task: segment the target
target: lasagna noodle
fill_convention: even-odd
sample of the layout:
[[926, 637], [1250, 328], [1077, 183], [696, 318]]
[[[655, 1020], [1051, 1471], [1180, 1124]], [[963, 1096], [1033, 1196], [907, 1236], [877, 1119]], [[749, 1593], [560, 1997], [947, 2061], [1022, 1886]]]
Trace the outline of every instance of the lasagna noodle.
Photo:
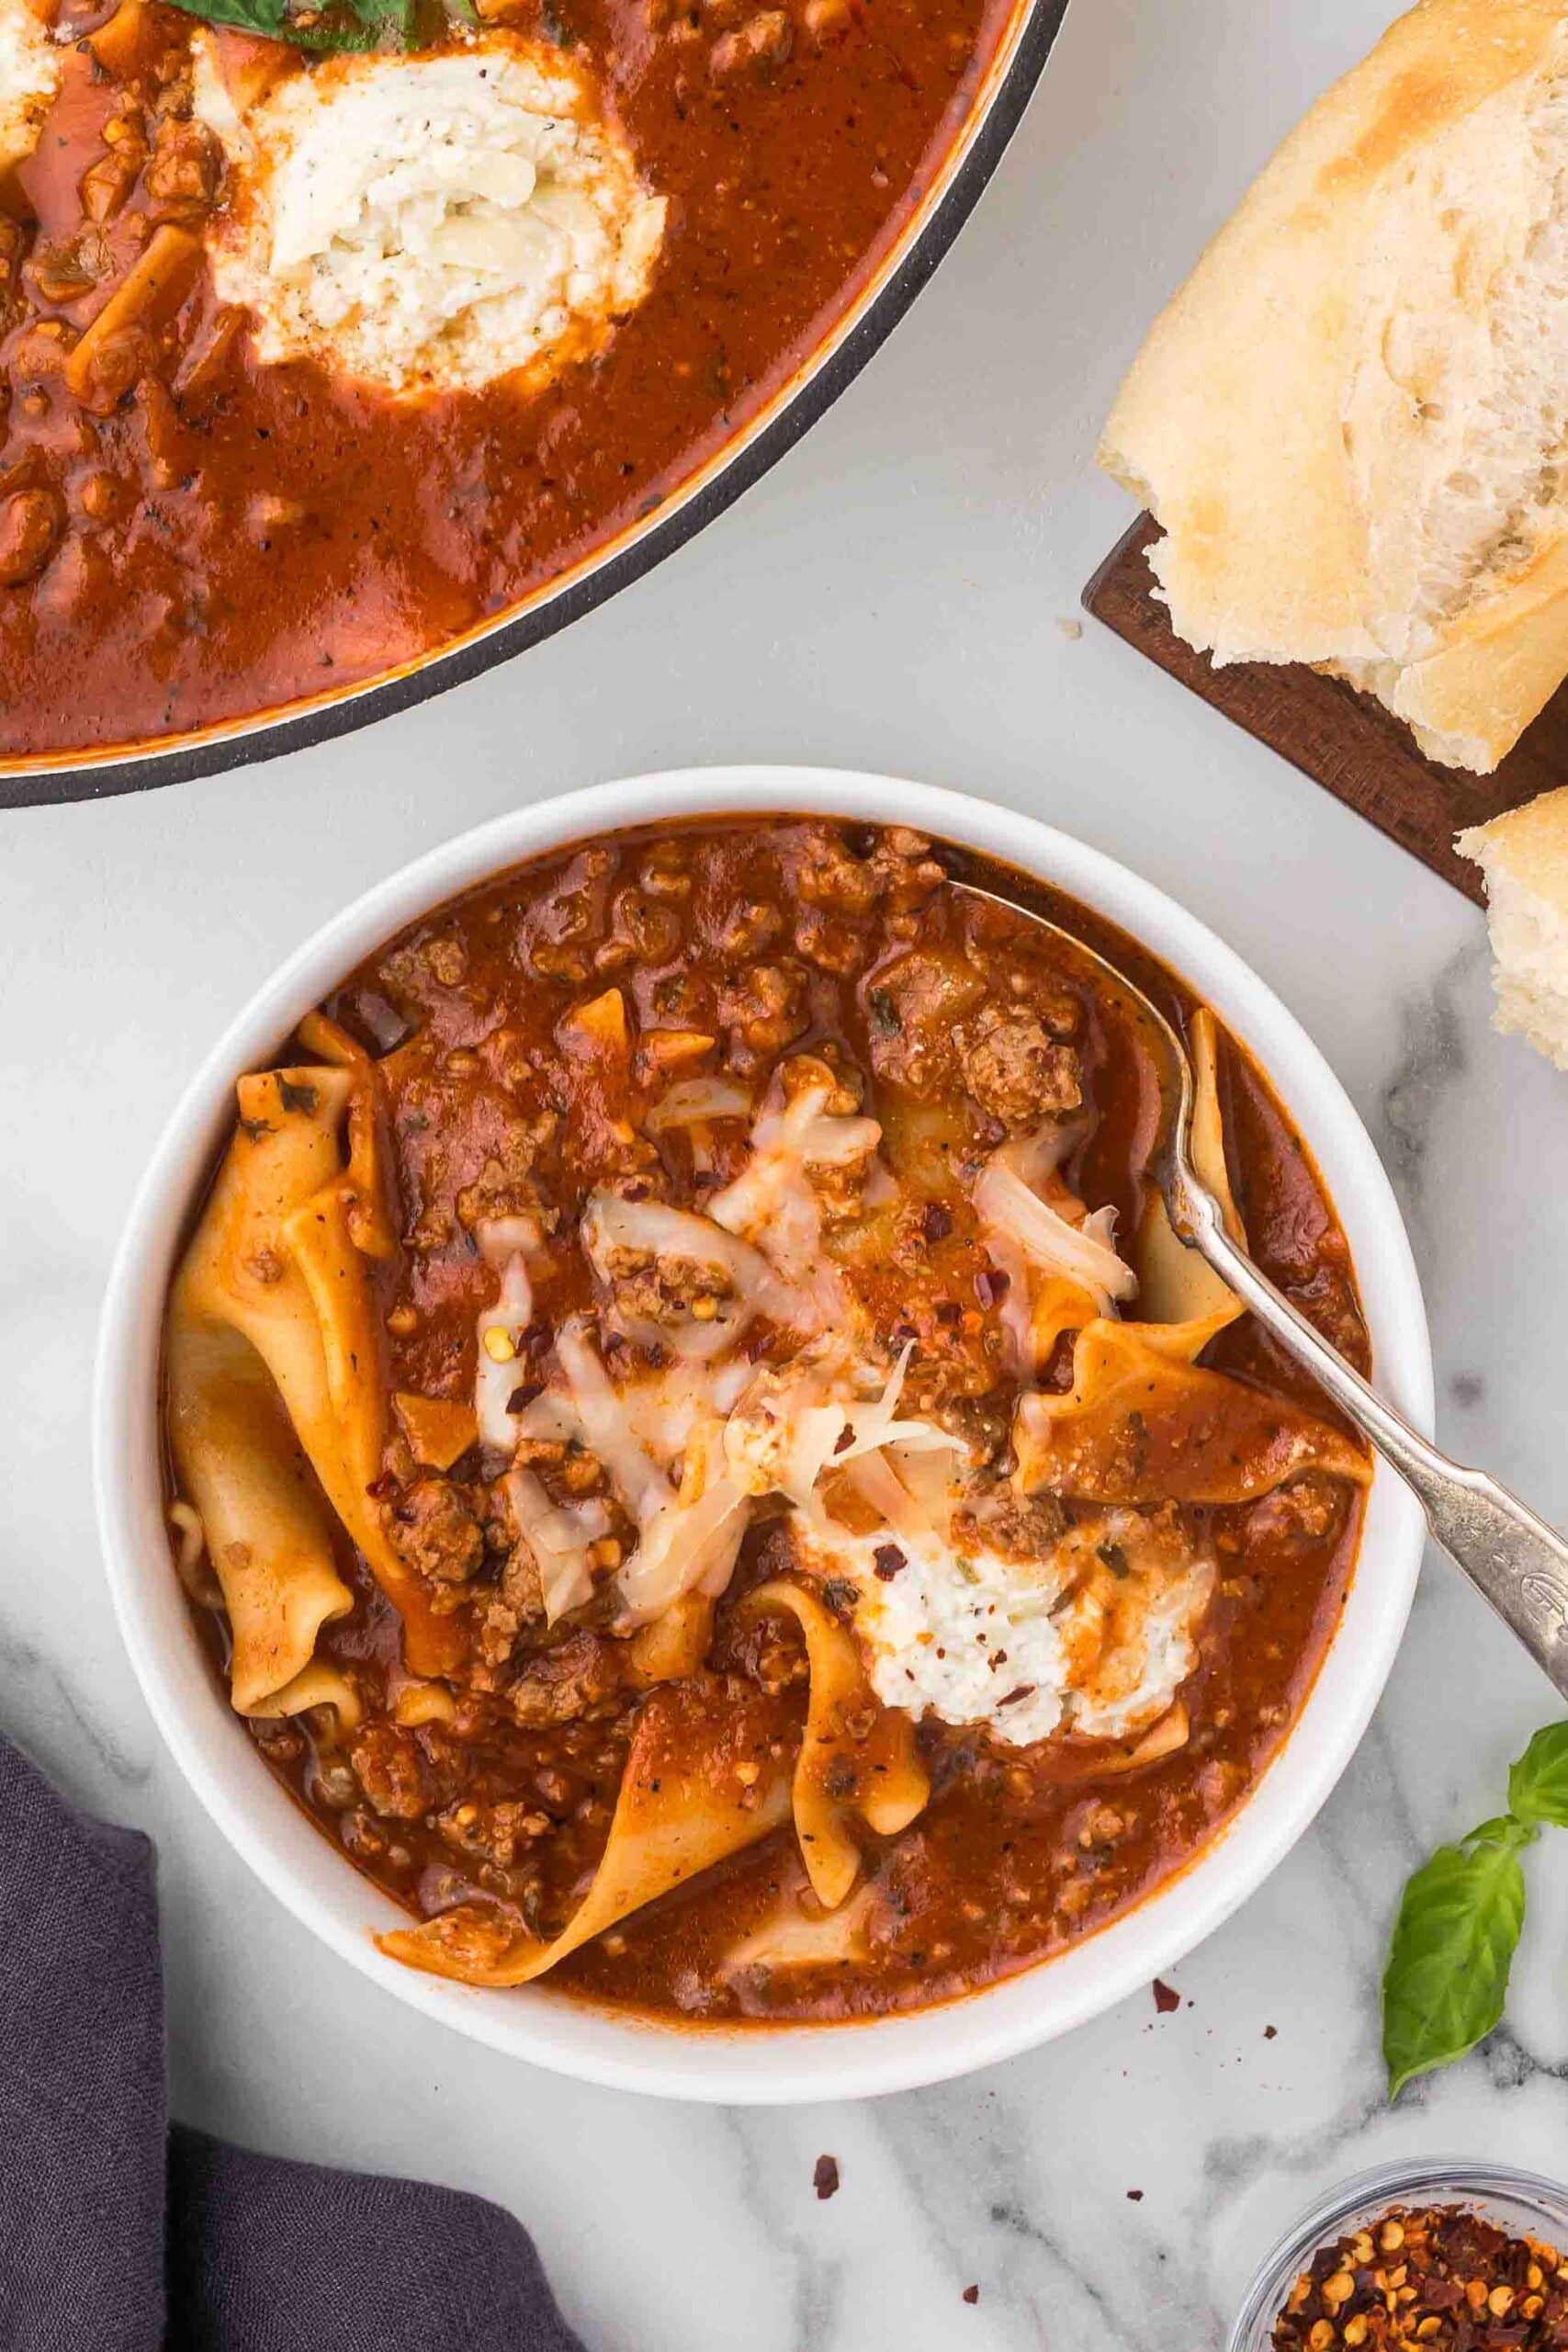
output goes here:
[[386, 1262], [398, 1251], [398, 1234], [393, 1211], [396, 1192], [383, 1072], [347, 1032], [318, 1010], [305, 1016], [297, 1032], [301, 1044], [321, 1062], [353, 1072], [354, 1080], [347, 1105], [348, 1154], [344, 1189], [355, 1245], [368, 1256]]
[[787, 1707], [761, 1697], [719, 1707], [710, 1680], [660, 1687], [642, 1705], [606, 1846], [592, 1882], [563, 1929], [551, 1939], [532, 1935], [513, 1914], [467, 1904], [412, 1928], [394, 1930], [376, 1939], [386, 1955], [431, 1973], [489, 1988], [513, 1987], [536, 1980], [612, 1926], [766, 1836], [788, 1819], [791, 1807], [790, 1755], [795, 1741]]
[[727, 1952], [720, 1966], [727, 1980], [751, 1971], [780, 1972], [863, 1964], [870, 1956], [880, 1895], [875, 1881], [868, 1879], [849, 1900], [831, 1912], [792, 1892], [781, 1892], [768, 1916]]
[[314, 1659], [288, 1685], [288, 1713], [299, 1713], [308, 1708], [333, 1708], [336, 1719], [333, 1737], [318, 1740], [318, 1747], [330, 1747], [359, 1727], [365, 1717], [364, 1702], [354, 1683], [341, 1668], [325, 1660]]
[[170, 1430], [180, 1486], [199, 1514], [208, 1554], [219, 1580], [231, 1631], [231, 1686], [233, 1706], [243, 1714], [293, 1713], [303, 1703], [297, 1690], [310, 1667], [321, 1626], [351, 1608], [353, 1596], [335, 1570], [328, 1513], [263, 1359], [241, 1331], [197, 1314], [183, 1277], [170, 1317], [166, 1350]]
[[155, 229], [143, 250], [71, 350], [62, 368], [68, 389], [76, 398], [85, 400], [94, 389], [94, 373], [100, 359], [115, 340], [138, 324], [149, 325], [178, 307], [201, 260], [203, 248], [200, 238], [186, 228], [166, 221]]
[[715, 1598], [698, 1591], [687, 1591], [660, 1615], [633, 1634], [626, 1646], [636, 1681], [648, 1685], [686, 1679], [701, 1671], [711, 1644], [716, 1609]]
[[1219, 1506], [1256, 1499], [1307, 1471], [1319, 1470], [1365, 1486], [1371, 1473], [1364, 1453], [1332, 1428], [1281, 1398], [1194, 1361], [1215, 1333], [1212, 1317], [1176, 1326], [1125, 1324], [1100, 1317], [1086, 1327], [1075, 1342], [1073, 1387], [1065, 1395], [1033, 1392], [1021, 1401], [1014, 1430], [1018, 1485], [1026, 1492], [1049, 1490], [1107, 1504], [1179, 1503]]
[[781, 1610], [795, 1617], [806, 1644], [810, 1679], [807, 1720], [793, 1776], [792, 1802], [796, 1837], [813, 1893], [826, 1910], [834, 1910], [848, 1898], [860, 1874], [862, 1853], [849, 1823], [856, 1815], [879, 1836], [896, 1836], [921, 1814], [931, 1793], [929, 1776], [916, 1751], [913, 1723], [908, 1715], [884, 1707], [873, 1692], [857, 1645], [816, 1592], [782, 1577], [758, 1588], [741, 1606], [747, 1614]]
[[353, 1101], [368, 1082], [367, 1069], [318, 1067], [263, 1073], [239, 1082], [240, 1124], [173, 1289], [167, 1337], [170, 1424], [179, 1480], [200, 1513], [233, 1629], [232, 1692], [241, 1713], [289, 1712], [288, 1690], [310, 1659], [321, 1624], [349, 1609], [353, 1598], [336, 1572], [323, 1496], [403, 1616], [408, 1665], [416, 1674], [442, 1673], [455, 1662], [453, 1626], [432, 1614], [426, 1597], [389, 1544], [367, 1490], [379, 1473], [386, 1412], [378, 1333], [364, 1251], [354, 1236], [378, 1244], [389, 1213], [372, 1203], [375, 1176], [364, 1141], [359, 1170], [344, 1163], [340, 1136], [346, 1121], [357, 1139], [374, 1132]]
[[1046, 1275], [1035, 1287], [1028, 1307], [1028, 1342], [1031, 1369], [1040, 1373], [1049, 1366], [1063, 1336], [1079, 1330], [1099, 1314], [1099, 1305], [1093, 1295], [1068, 1275]]

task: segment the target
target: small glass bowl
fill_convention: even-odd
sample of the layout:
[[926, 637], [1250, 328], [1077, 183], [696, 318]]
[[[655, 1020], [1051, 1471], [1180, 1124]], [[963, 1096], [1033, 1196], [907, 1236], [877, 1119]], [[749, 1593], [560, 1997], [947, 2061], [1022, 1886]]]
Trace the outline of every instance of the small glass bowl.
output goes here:
[[1536, 2236], [1568, 2252], [1568, 2187], [1531, 2173], [1506, 2166], [1450, 2158], [1434, 2158], [1384, 2165], [1354, 2177], [1317, 2200], [1265, 2258], [1228, 2338], [1227, 2352], [1268, 2352], [1272, 2329], [1294, 2283], [1320, 2249], [1377, 2220], [1391, 2207], [1457, 2205], [1474, 2211], [1517, 2236]]

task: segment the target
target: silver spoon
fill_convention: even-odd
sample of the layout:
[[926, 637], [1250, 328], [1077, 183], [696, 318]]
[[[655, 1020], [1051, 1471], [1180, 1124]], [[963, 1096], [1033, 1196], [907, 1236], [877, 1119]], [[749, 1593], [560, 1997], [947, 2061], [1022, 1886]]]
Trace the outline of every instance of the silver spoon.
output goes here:
[[1196, 1090], [1190, 1059], [1174, 1027], [1149, 997], [1108, 959], [1033, 908], [950, 873], [949, 888], [1021, 914], [1106, 978], [1142, 1015], [1166, 1067], [1161, 1075], [1162, 1120], [1150, 1167], [1179, 1239], [1194, 1250], [1284, 1349], [1309, 1372], [1342, 1413], [1413, 1489], [1423, 1507], [1431, 1533], [1496, 1611], [1562, 1694], [1568, 1697], [1568, 1542], [1491, 1476], [1453, 1462], [1392, 1408], [1281, 1293], [1227, 1233], [1221, 1205], [1198, 1175], [1190, 1150]]

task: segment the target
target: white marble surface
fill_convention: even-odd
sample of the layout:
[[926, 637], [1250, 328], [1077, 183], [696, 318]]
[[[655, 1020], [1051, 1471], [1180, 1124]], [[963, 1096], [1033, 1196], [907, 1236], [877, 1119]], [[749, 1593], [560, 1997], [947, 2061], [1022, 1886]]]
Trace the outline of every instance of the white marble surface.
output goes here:
[[[611, 606], [506, 671], [351, 741], [176, 793], [0, 820], [0, 1716], [75, 1793], [160, 1841], [177, 2110], [263, 2147], [435, 2176], [501, 2198], [528, 2220], [590, 2352], [1188, 2352], [1214, 2346], [1263, 2244], [1320, 2185], [1384, 2155], [1453, 2148], [1568, 2170], [1568, 1839], [1530, 1860], [1535, 1895], [1509, 2030], [1483, 2057], [1385, 2111], [1376, 2055], [1375, 1980], [1391, 1901], [1417, 1850], [1492, 1809], [1506, 1760], [1555, 1708], [1551, 1691], [1443, 1563], [1429, 1562], [1411, 1634], [1372, 1734], [1316, 1830], [1243, 1913], [1175, 1973], [1185, 2005], [1161, 2020], [1142, 1996], [1065, 2043], [959, 2086], [871, 2106], [771, 2115], [689, 2110], [573, 2086], [474, 2050], [400, 2007], [314, 1947], [228, 1853], [161, 1752], [110, 1622], [91, 1521], [85, 1453], [88, 1369], [98, 1292], [133, 1179], [188, 1067], [260, 976], [345, 896], [417, 850], [523, 797], [616, 773], [730, 757], [803, 759], [922, 775], [1040, 810], [1134, 864], [1194, 907], [1260, 968], [1321, 1042], [1368, 1119], [1406, 1204], [1433, 1316], [1444, 1434], [1568, 1521], [1560, 1335], [1568, 1320], [1568, 1082], [1490, 1033], [1481, 921], [1447, 888], [1100, 634], [1058, 628], [1126, 514], [1089, 468], [1095, 429], [1145, 318], [1303, 101], [1380, 28], [1384, 0], [1077, 0], [1055, 62], [994, 187], [930, 290], [848, 399], [719, 526]], [[827, 2150], [841, 2161], [841, 2194], [819, 2205], [811, 2165]]]

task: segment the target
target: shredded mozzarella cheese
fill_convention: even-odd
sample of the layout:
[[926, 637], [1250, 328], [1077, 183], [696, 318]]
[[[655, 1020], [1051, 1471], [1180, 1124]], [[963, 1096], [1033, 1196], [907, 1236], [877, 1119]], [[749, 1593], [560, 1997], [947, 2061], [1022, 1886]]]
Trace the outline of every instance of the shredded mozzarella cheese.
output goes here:
[[846, 1167], [877, 1150], [882, 1127], [873, 1119], [829, 1115], [829, 1090], [807, 1087], [781, 1110], [767, 1110], [753, 1126], [750, 1159], [739, 1176], [709, 1203], [709, 1216], [719, 1225], [752, 1242], [788, 1282], [807, 1291], [817, 1308], [818, 1329], [841, 1329], [849, 1309], [842, 1284], [821, 1251], [820, 1210], [807, 1173], [811, 1165]]
[[507, 1476], [505, 1488], [518, 1535], [530, 1550], [539, 1573], [541, 1594], [547, 1622], [551, 1623], [591, 1599], [594, 1589], [591, 1545], [609, 1532], [609, 1513], [601, 1499], [591, 1498], [571, 1505], [554, 1505], [533, 1472], [515, 1469]]
[[587, 1444], [600, 1459], [634, 1519], [643, 1524], [675, 1500], [674, 1488], [642, 1447], [631, 1427], [622, 1397], [609, 1379], [583, 1317], [573, 1317], [557, 1334], [556, 1352]]
[[974, 1186], [975, 1206], [988, 1237], [994, 1235], [1019, 1250], [1031, 1264], [1080, 1284], [1095, 1300], [1099, 1313], [1110, 1313], [1114, 1303], [1135, 1296], [1138, 1278], [1114, 1249], [1115, 1211], [1107, 1207], [1074, 1225], [1040, 1197], [998, 1154], [989, 1159]]
[[514, 1442], [514, 1426], [509, 1405], [523, 1374], [518, 1359], [523, 1336], [533, 1318], [533, 1290], [525, 1255], [519, 1250], [504, 1262], [500, 1297], [479, 1318], [474, 1412], [481, 1439], [488, 1444], [509, 1450]]
[[[829, 1116], [825, 1090], [810, 1090], [756, 1121], [748, 1166], [710, 1204], [710, 1216], [601, 1190], [589, 1197], [581, 1238], [602, 1289], [605, 1320], [664, 1357], [622, 1381], [605, 1364], [590, 1317], [571, 1316], [558, 1330], [543, 1391], [509, 1414], [516, 1366], [490, 1361], [487, 1334], [517, 1340], [533, 1308], [526, 1254], [540, 1239], [526, 1217], [479, 1228], [481, 1253], [502, 1267], [502, 1297], [481, 1318], [477, 1410], [486, 1437], [581, 1444], [595, 1456], [637, 1537], [615, 1578], [623, 1626], [650, 1624], [686, 1595], [723, 1592], [758, 1502], [783, 1496], [807, 1566], [852, 1578], [861, 1595], [855, 1626], [883, 1702], [955, 1723], [985, 1722], [1003, 1742], [1027, 1746], [1064, 1730], [1092, 1737], [1126, 1738], [1161, 1716], [1194, 1662], [1193, 1630], [1209, 1596], [1213, 1565], [1135, 1513], [1110, 1514], [1100, 1553], [1085, 1527], [1073, 1529], [1046, 1558], [1024, 1562], [954, 1540], [954, 1510], [964, 1494], [969, 1449], [931, 1420], [899, 1411], [913, 1341], [891, 1366], [870, 1360], [841, 1307], [823, 1332], [823, 1301], [840, 1280], [824, 1260], [810, 1167], [852, 1164], [878, 1148], [876, 1122]], [[1109, 1310], [1136, 1286], [1113, 1248], [1109, 1212], [1076, 1224], [1032, 1188], [1051, 1175], [1039, 1137], [992, 1157], [976, 1184], [976, 1206], [992, 1246], [1010, 1249], [1025, 1268], [1078, 1283]], [[507, 1482], [519, 1534], [534, 1555], [551, 1622], [595, 1591], [593, 1547], [614, 1523], [602, 1498], [555, 1506], [524, 1457]], [[758, 1314], [796, 1332], [797, 1351], [784, 1363], [750, 1363], [734, 1345]], [[717, 1274], [701, 1345], [679, 1345], [692, 1270]], [[877, 1533], [851, 1533], [829, 1514], [829, 1473], [880, 1522]], [[619, 1288], [652, 1269], [654, 1306], [678, 1302], [670, 1317], [623, 1313]]]

